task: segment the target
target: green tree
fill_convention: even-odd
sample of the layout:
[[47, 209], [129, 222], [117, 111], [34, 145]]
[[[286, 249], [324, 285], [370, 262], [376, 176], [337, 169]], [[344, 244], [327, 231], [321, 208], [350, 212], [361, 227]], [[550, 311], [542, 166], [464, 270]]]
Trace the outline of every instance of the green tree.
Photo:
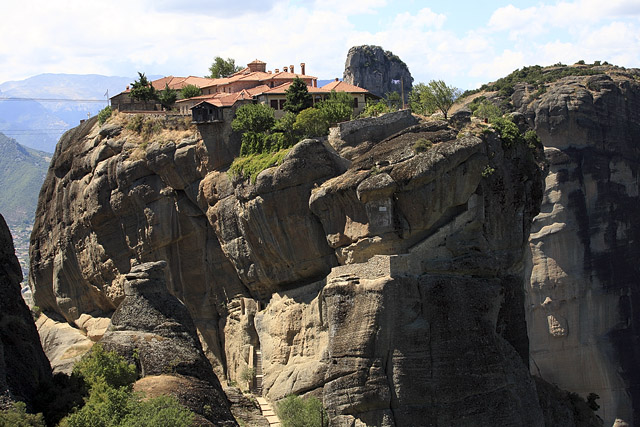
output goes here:
[[182, 98], [186, 99], [201, 95], [201, 90], [199, 87], [192, 84], [189, 84], [184, 86], [181, 90], [181, 92]]
[[177, 99], [177, 91], [173, 89], [169, 88], [168, 84], [166, 82], [164, 90], [160, 91], [158, 95], [158, 99], [162, 105], [166, 109], [171, 109], [176, 101]]
[[26, 403], [17, 400], [9, 409], [0, 411], [0, 426], [23, 427], [45, 427], [46, 425], [44, 418], [42, 414], [31, 414], [26, 412]]
[[396, 111], [400, 109], [402, 105], [401, 97], [399, 93], [394, 91], [390, 92], [387, 92], [385, 95], [386, 102], [388, 107], [390, 111]]
[[257, 103], [259, 104], [247, 104], [242, 106], [236, 110], [236, 115], [231, 125], [233, 130], [244, 133], [247, 132], [253, 132], [260, 133], [270, 131], [275, 123], [274, 111], [268, 105]]
[[317, 108], [323, 113], [330, 125], [334, 125], [337, 123], [348, 120], [352, 117], [353, 113], [354, 98], [346, 92], [337, 92], [333, 89], [329, 96], [329, 98], [317, 104]]
[[[111, 106], [107, 106], [98, 113], [98, 121], [100, 125], [104, 124], [109, 117], [111, 117], [113, 111]], [[34, 316], [35, 320], [41, 313], [41, 309], [40, 311], [38, 307], [38, 310], [36, 310], [32, 309], [32, 312], [37, 311], [35, 312], [39, 312], [37, 316]], [[34, 308], [36, 307], [35, 305]]]
[[138, 72], [139, 78], [131, 84], [130, 94], [132, 98], [145, 102], [151, 101], [157, 99], [157, 91], [148, 80], [144, 73]]
[[423, 83], [419, 83], [414, 85], [409, 95], [409, 105], [412, 111], [417, 114], [424, 115], [430, 114], [422, 100], [423, 96], [427, 89], [427, 86]]
[[307, 108], [299, 113], [294, 124], [294, 131], [303, 136], [304, 137], [312, 137], [323, 136], [328, 133], [329, 123], [323, 112], [316, 108]]
[[227, 58], [225, 61], [222, 57], [216, 56], [213, 63], [209, 68], [210, 74], [208, 77], [213, 78], [218, 78], [227, 77], [241, 70], [243, 68], [235, 65], [235, 60], [231, 58]]
[[489, 101], [485, 99], [478, 105], [474, 112], [473, 115], [482, 119], [493, 120], [502, 116], [502, 110], [497, 106]]
[[95, 384], [101, 381], [105, 381], [110, 386], [116, 388], [127, 386], [133, 383], [137, 378], [135, 365], [127, 363], [123, 357], [114, 352], [108, 352], [104, 350], [100, 344], [95, 344], [90, 353], [81, 359], [73, 368], [73, 374], [82, 378], [90, 388]]
[[416, 94], [409, 98], [413, 110], [414, 106], [416, 112], [421, 111], [428, 113], [432, 113], [437, 110], [441, 111], [446, 119], [450, 108], [461, 93], [459, 89], [452, 86], [448, 86], [443, 80], [432, 80], [426, 85], [420, 83], [415, 86], [412, 92], [416, 90]]
[[375, 117], [384, 114], [388, 113], [391, 111], [390, 109], [384, 100], [375, 101], [369, 100], [366, 104], [365, 108], [360, 116], [363, 117]]
[[295, 77], [286, 92], [286, 101], [284, 105], [285, 110], [297, 114], [303, 110], [313, 106], [313, 100], [312, 96], [309, 92], [306, 83], [298, 77]]
[[277, 408], [278, 416], [282, 423], [283, 427], [324, 427], [328, 426], [328, 417], [322, 406], [322, 402], [318, 399], [314, 397], [301, 398], [295, 395], [290, 395], [278, 403]]
[[63, 419], [59, 425], [61, 427], [85, 427], [89, 426], [104, 427], [187, 427], [193, 425], [194, 413], [181, 406], [175, 398], [168, 396], [161, 396], [143, 401], [141, 394], [133, 393], [127, 388], [115, 388], [108, 385], [101, 377], [94, 385], [83, 407]]

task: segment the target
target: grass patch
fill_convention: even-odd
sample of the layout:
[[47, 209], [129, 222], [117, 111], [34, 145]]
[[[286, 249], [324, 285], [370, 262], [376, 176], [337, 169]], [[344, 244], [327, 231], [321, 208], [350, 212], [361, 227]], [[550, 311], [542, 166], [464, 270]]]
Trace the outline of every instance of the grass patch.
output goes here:
[[433, 145], [432, 141], [425, 138], [420, 138], [414, 143], [413, 147], [415, 152], [418, 153], [425, 152], [429, 150]]
[[240, 176], [250, 179], [251, 183], [255, 183], [257, 177], [259, 173], [268, 168], [281, 164], [285, 156], [291, 150], [288, 148], [272, 152], [260, 153], [237, 157], [233, 162], [228, 172], [233, 176]]

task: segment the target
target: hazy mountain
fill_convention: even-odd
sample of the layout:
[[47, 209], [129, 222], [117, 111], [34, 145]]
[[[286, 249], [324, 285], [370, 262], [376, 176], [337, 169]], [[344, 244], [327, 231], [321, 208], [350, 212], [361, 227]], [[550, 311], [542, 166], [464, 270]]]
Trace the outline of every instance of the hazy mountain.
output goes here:
[[78, 125], [80, 120], [96, 114], [108, 104], [107, 93], [110, 97], [124, 90], [136, 78], [128, 77], [114, 77], [98, 75], [54, 74], [42, 74], [19, 81], [11, 81], [0, 84], [0, 131], [22, 144], [35, 149], [51, 152], [55, 151], [55, 145], [62, 134], [67, 130]]
[[44, 181], [51, 158], [51, 154], [25, 147], [17, 143], [15, 139], [9, 138], [0, 132], [0, 212], [4, 217], [11, 231], [14, 241], [17, 256], [20, 262], [25, 279], [28, 266], [28, 255], [29, 239], [33, 225], [35, 212], [40, 189]]

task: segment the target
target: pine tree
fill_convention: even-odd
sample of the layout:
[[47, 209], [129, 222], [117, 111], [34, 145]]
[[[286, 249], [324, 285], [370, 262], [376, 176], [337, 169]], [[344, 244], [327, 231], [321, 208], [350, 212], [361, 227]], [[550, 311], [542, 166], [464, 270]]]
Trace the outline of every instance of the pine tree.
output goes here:
[[298, 77], [295, 77], [291, 85], [286, 91], [286, 101], [284, 105], [285, 110], [296, 114], [303, 110], [312, 106], [313, 104], [313, 100], [304, 81]]

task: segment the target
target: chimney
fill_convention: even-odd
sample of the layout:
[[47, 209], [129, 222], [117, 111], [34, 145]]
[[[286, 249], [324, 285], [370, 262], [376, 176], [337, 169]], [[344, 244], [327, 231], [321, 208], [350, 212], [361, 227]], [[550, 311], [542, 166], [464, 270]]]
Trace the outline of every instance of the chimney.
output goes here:
[[305, 63], [301, 63], [300, 65], [301, 69], [301, 74], [303, 75], [307, 74], [305, 72]]
[[337, 83], [339, 80], [339, 78], [336, 77], [335, 80]]
[[294, 65], [290, 65], [289, 68], [291, 73], [294, 73]]
[[288, 72], [288, 67], [284, 66], [283, 68], [283, 72]]
[[275, 68], [275, 71], [273, 72], [278, 73], [280, 72], [278, 68]]

